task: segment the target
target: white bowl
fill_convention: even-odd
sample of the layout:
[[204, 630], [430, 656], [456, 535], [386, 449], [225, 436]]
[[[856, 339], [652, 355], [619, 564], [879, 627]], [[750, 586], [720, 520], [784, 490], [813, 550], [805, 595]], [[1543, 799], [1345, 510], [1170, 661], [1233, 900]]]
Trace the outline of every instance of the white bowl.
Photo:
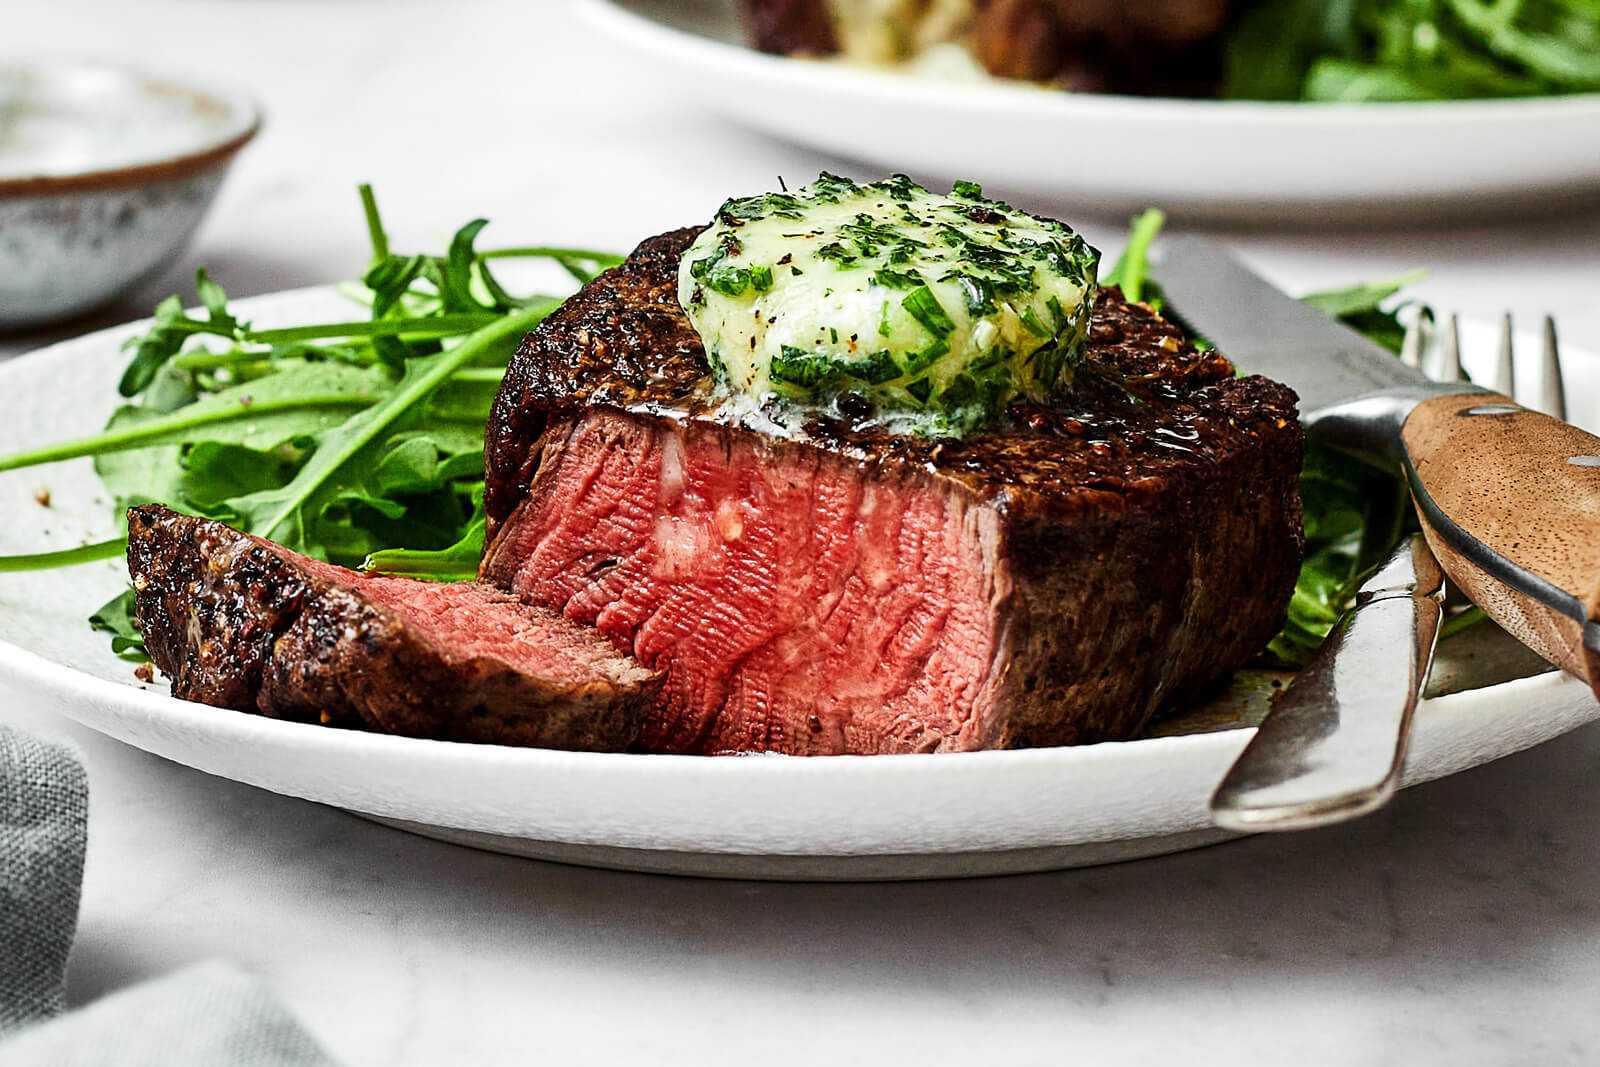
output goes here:
[[245, 96], [92, 63], [0, 62], [0, 329], [32, 326], [69, 317], [102, 304], [166, 263], [181, 250], [205, 214], [236, 152], [255, 135], [260, 125], [259, 109]]

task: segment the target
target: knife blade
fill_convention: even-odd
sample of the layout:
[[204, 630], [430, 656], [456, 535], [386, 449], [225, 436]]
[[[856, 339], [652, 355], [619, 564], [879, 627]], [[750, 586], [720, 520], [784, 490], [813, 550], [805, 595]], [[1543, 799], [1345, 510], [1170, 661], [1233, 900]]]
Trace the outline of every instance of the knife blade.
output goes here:
[[1152, 257], [1152, 274], [1169, 301], [1168, 312], [1210, 340], [1245, 373], [1267, 373], [1301, 392], [1308, 433], [1333, 445], [1394, 466], [1405, 476], [1429, 546], [1451, 582], [1525, 645], [1600, 690], [1600, 438], [1468, 383], [1429, 382], [1379, 347], [1268, 284], [1213, 241], [1177, 236], [1159, 244]]
[[1297, 391], [1303, 415], [1367, 394], [1383, 391], [1441, 391], [1434, 383], [1372, 341], [1302, 301], [1290, 297], [1241, 265], [1223, 246], [1202, 238], [1174, 237], [1159, 246], [1153, 274], [1170, 304], [1168, 310], [1192, 329], [1209, 339], [1241, 369], [1286, 383]]

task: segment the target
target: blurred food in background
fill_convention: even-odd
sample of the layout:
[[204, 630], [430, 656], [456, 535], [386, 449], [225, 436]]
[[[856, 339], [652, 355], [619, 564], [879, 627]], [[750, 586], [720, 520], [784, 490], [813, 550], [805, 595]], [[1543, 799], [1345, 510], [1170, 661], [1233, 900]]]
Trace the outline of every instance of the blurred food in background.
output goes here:
[[1533, 96], [1600, 91], [1600, 0], [743, 0], [748, 33], [756, 48], [778, 54], [822, 58], [946, 79], [1016, 79], [1070, 91], [1269, 100], [1388, 101]]

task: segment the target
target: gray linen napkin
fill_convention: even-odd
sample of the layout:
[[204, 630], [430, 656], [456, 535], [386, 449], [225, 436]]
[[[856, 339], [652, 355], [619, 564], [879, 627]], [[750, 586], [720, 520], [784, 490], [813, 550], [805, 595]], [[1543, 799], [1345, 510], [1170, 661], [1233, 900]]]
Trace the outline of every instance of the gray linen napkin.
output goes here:
[[0, 1033], [58, 1014], [64, 1009], [64, 978], [79, 907], [86, 833], [87, 787], [84, 770], [70, 751], [0, 727]]
[[258, 982], [232, 965], [210, 961], [108, 996], [88, 1006], [0, 1042], [0, 1067], [244, 1067], [332, 1067], [322, 1051]]
[[85, 851], [87, 792], [84, 770], [70, 751], [0, 726], [0, 1067], [333, 1067], [331, 1062], [261, 984], [230, 964], [206, 963], [107, 997], [78, 1011], [63, 1015], [66, 963], [75, 932]]

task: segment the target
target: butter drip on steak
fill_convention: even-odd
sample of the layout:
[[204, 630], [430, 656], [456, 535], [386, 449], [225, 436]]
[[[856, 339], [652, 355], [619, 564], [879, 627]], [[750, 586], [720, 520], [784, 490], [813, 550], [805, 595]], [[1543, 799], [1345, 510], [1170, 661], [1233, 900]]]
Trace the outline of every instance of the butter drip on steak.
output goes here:
[[1012, 403], [1000, 427], [958, 439], [891, 435], [846, 411], [809, 421], [801, 438], [786, 439], [737, 425], [705, 400], [709, 361], [676, 300], [679, 258], [700, 231], [686, 229], [644, 242], [624, 265], [598, 278], [531, 333], [511, 362], [487, 434], [489, 537], [481, 576], [601, 632], [667, 678], [644, 721], [644, 746], [669, 752], [774, 751], [804, 754], [922, 752], [1075, 743], [1132, 737], [1161, 705], [1188, 698], [1256, 653], [1279, 627], [1300, 559], [1298, 476], [1303, 441], [1289, 389], [1261, 378], [1238, 378], [1222, 356], [1197, 351], [1175, 326], [1110, 289], [1099, 296], [1075, 392], [1051, 404]]

